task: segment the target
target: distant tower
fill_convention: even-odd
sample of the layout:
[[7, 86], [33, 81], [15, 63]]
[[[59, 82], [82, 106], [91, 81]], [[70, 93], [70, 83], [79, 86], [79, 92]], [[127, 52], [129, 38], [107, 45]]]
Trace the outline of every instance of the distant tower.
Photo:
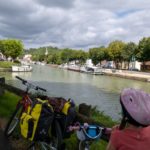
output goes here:
[[48, 53], [47, 47], [46, 46], [45, 56], [46, 55], [47, 57]]

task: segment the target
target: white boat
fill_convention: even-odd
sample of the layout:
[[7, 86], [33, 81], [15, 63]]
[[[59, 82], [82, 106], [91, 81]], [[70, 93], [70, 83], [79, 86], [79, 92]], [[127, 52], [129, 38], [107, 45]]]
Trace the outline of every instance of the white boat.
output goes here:
[[59, 68], [64, 69], [68, 69], [68, 64], [67, 63], [59, 65]]
[[12, 72], [28, 72], [32, 71], [32, 67], [29, 65], [22, 65], [20, 66], [12, 66]]
[[80, 72], [87, 73], [92, 73], [94, 71], [89, 69], [85, 66], [81, 66], [80, 68]]
[[79, 66], [75, 64], [69, 64], [67, 69], [70, 70], [80, 72], [80, 66]]
[[92, 66], [83, 66], [80, 68], [80, 72], [82, 72], [96, 75], [101, 75], [105, 73], [101, 70], [103, 69], [98, 67]]

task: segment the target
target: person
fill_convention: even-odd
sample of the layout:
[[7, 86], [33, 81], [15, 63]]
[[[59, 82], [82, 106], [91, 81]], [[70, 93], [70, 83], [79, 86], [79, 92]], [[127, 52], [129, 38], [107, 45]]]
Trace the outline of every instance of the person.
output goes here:
[[150, 102], [150, 94], [146, 93], [143, 91], [138, 90], [130, 88], [123, 90], [120, 96], [120, 102], [122, 109], [122, 120], [120, 125], [119, 126], [115, 126], [112, 130], [109, 142], [106, 149], [109, 150], [150, 150]]

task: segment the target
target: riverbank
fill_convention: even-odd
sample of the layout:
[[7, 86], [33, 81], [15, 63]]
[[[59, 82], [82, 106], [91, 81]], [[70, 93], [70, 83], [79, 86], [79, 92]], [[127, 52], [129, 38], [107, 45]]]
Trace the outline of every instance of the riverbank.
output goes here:
[[130, 79], [137, 80], [141, 81], [150, 82], [150, 73], [142, 72], [134, 71], [122, 70], [108, 69], [104, 69], [103, 71], [105, 75], [115, 76], [118, 77]]
[[[12, 113], [18, 100], [21, 98], [12, 93], [6, 91], [4, 95], [0, 96], [0, 124], [1, 130], [4, 130], [6, 123], [8, 119]], [[96, 107], [93, 107], [91, 110], [91, 115], [93, 119], [97, 122], [102, 122], [107, 126], [112, 127], [115, 123], [116, 122], [112, 121], [110, 117], [106, 116], [101, 112], [96, 109]], [[20, 134], [16, 133], [10, 140], [10, 142], [14, 150], [22, 149], [26, 149], [26, 148], [29, 143], [29, 142], [21, 137]], [[65, 142], [68, 150], [69, 149], [75, 150], [77, 145], [77, 138], [75, 133], [73, 134], [72, 134], [71, 138], [65, 140]], [[101, 142], [97, 142], [92, 144], [92, 146], [91, 150], [93, 150], [97, 147], [100, 147], [101, 150], [105, 150], [106, 148], [107, 142], [101, 140]]]
[[[137, 71], [122, 70], [112, 69], [108, 69], [102, 68], [101, 71], [104, 75], [113, 76], [124, 78], [129, 79], [137, 80], [139, 81], [150, 82], [150, 73]], [[48, 64], [48, 66], [53, 67], [59, 67], [58, 65], [50, 64]], [[74, 69], [69, 69], [67, 70], [76, 71], [75, 69]], [[79, 68], [78, 71], [79, 72], [81, 72]], [[97, 75], [101, 75], [103, 74], [99, 74]]]
[[11, 72], [13, 70], [10, 68], [0, 68], [0, 72]]

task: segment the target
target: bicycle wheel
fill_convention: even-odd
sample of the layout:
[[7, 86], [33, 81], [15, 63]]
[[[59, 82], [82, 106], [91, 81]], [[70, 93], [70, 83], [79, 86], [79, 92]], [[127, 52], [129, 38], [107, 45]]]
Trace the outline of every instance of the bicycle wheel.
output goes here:
[[88, 141], [80, 141], [79, 144], [79, 150], [89, 150], [90, 149]]
[[62, 133], [60, 125], [58, 121], [56, 120], [55, 119], [53, 129], [55, 133], [54, 132], [54, 136], [52, 133], [53, 137], [52, 135], [51, 145], [54, 149], [61, 150], [62, 138]]
[[19, 122], [19, 119], [21, 114], [22, 106], [23, 105], [19, 104], [16, 109], [13, 113], [11, 117], [10, 118], [10, 119], [7, 124], [4, 132], [5, 136], [10, 137], [8, 136], [12, 135], [13, 132], [17, 126]]
[[27, 150], [57, 150], [55, 149], [54, 149], [51, 147], [52, 146], [45, 142], [38, 142], [36, 143], [35, 143], [28, 148]]

